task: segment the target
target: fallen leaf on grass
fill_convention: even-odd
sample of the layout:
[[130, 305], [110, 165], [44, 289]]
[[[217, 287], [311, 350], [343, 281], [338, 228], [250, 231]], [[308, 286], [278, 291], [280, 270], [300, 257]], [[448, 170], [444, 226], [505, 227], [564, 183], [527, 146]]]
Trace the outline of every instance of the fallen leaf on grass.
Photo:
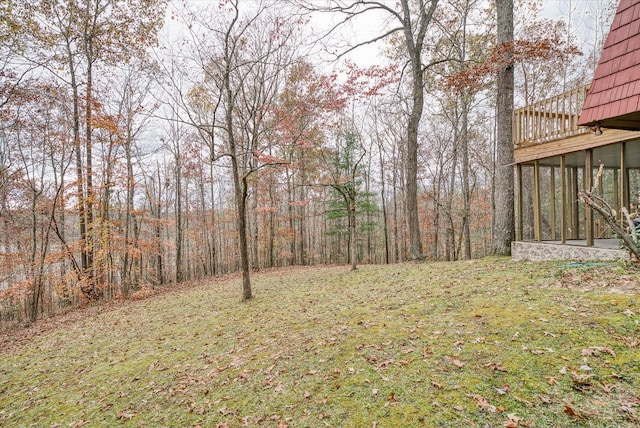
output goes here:
[[448, 362], [459, 368], [462, 368], [465, 364], [465, 363], [456, 358], [452, 356], [447, 356], [445, 357]]
[[482, 367], [488, 368], [492, 368], [494, 371], [507, 372], [506, 368], [503, 366], [501, 362], [497, 362], [499, 363], [492, 363], [486, 364]]
[[505, 422], [502, 424], [507, 428], [514, 428], [523, 427], [527, 428], [529, 427], [533, 427], [533, 421], [529, 420], [530, 421], [526, 421], [516, 415], [512, 413], [512, 414], [507, 415], [509, 419]]
[[572, 371], [572, 379], [575, 384], [586, 386], [588, 386], [592, 383], [588, 380], [595, 375], [591, 374], [583, 374]]
[[552, 401], [548, 396], [542, 395], [537, 396], [539, 397], [540, 401], [544, 404], [552, 404]]
[[566, 404], [565, 405], [564, 413], [578, 420], [582, 421], [586, 421], [587, 418], [582, 414], [578, 411], [574, 410], [573, 408]]
[[552, 386], [557, 384], [558, 382], [556, 377], [550, 377], [548, 381], [548, 384]]
[[613, 392], [616, 388], [616, 384], [612, 384], [600, 383], [600, 385], [602, 388], [604, 392], [609, 393]]
[[131, 419], [136, 416], [136, 413], [133, 411], [127, 409], [120, 412], [116, 415], [116, 419], [123, 420], [127, 420]]
[[616, 358], [616, 354], [611, 348], [607, 347], [590, 347], [582, 350], [581, 353], [584, 356], [598, 356], [604, 353], [608, 354]]
[[631, 348], [636, 347], [640, 345], [640, 339], [635, 337], [616, 336], [615, 335], [616, 339], [623, 341], [627, 347]]
[[385, 368], [389, 366], [390, 365], [395, 364], [395, 360], [391, 359], [390, 360], [386, 360], [379, 363], [377, 365], [378, 368]]
[[391, 406], [393, 407], [397, 405], [397, 403], [394, 392], [391, 392], [388, 396], [386, 401], [385, 406]]
[[435, 381], [432, 381], [431, 383], [433, 387], [435, 387], [437, 389], [441, 389], [443, 388], [443, 384], [440, 383]]
[[457, 405], [452, 407], [454, 408], [452, 409], [459, 411], [463, 411], [465, 410], [463, 406]]
[[498, 409], [494, 406], [489, 403], [485, 398], [478, 394], [466, 394], [466, 396], [475, 400], [477, 404], [478, 407], [490, 413], [497, 413]]
[[520, 425], [521, 418], [514, 414], [509, 414], [508, 417], [509, 419], [505, 422], [502, 424], [507, 428], [518, 428]]
[[628, 413], [633, 416], [635, 416], [637, 412], [636, 408], [640, 403], [636, 402], [622, 402], [620, 406], [620, 411], [625, 412], [623, 413]]
[[517, 401], [525, 404], [531, 407], [535, 406], [534, 405], [532, 402], [527, 400], [523, 399], [516, 395], [512, 395], [513, 398]]
[[496, 387], [494, 388], [496, 392], [500, 395], [504, 395], [508, 393], [510, 390], [510, 389], [509, 385], [506, 385], [502, 388], [498, 388]]
[[378, 368], [386, 368], [390, 366], [391, 365], [396, 365], [400, 367], [410, 364], [413, 360], [398, 360], [398, 361], [391, 359], [382, 362], [378, 364], [377, 365]]

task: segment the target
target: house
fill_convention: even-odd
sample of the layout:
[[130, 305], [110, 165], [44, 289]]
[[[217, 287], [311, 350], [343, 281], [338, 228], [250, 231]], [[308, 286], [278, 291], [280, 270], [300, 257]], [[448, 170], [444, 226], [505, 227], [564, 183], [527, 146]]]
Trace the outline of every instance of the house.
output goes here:
[[[630, 213], [637, 212], [640, 199], [640, 0], [621, 0], [618, 7], [591, 84], [514, 111], [514, 149], [516, 168], [516, 240], [511, 247], [514, 260], [546, 260], [561, 259], [584, 260], [606, 260], [629, 257], [602, 219], [578, 199], [579, 189], [595, 189], [619, 214], [624, 206]], [[597, 176], [601, 164], [604, 172]]]

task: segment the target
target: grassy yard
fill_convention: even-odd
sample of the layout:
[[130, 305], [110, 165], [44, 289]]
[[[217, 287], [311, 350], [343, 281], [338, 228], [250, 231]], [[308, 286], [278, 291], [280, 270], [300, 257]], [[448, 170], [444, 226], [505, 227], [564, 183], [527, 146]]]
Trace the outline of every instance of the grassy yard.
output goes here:
[[82, 310], [66, 319], [56, 319], [16, 335], [0, 338], [0, 426], [7, 427], [110, 427], [114, 426], [149, 427], [286, 427], [461, 427], [638, 426], [640, 422], [640, 272], [620, 264], [601, 266], [519, 263], [496, 258], [469, 262], [364, 266], [351, 273], [344, 267], [293, 268], [259, 273], [254, 276], [255, 300], [240, 303], [240, 277], [230, 277], [163, 292], [149, 298]]

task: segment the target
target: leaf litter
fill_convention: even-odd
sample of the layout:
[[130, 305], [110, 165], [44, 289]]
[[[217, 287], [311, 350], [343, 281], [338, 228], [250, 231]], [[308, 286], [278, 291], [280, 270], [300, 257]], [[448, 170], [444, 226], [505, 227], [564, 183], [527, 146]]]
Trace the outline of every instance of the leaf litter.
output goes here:
[[386, 266], [365, 266], [351, 274], [342, 267], [309, 267], [267, 271], [254, 275], [256, 298], [247, 304], [238, 304], [239, 276], [186, 285], [132, 302], [119, 302], [36, 325], [26, 333], [14, 332], [3, 335], [0, 362], [0, 425], [90, 425], [128, 423], [136, 425], [223, 426], [403, 426], [427, 423], [457, 426], [571, 426], [582, 422], [594, 426], [626, 426], [640, 423], [639, 397], [638, 273], [634, 269], [617, 265], [585, 271], [565, 268], [553, 263], [533, 264], [493, 258], [471, 262], [406, 264]]

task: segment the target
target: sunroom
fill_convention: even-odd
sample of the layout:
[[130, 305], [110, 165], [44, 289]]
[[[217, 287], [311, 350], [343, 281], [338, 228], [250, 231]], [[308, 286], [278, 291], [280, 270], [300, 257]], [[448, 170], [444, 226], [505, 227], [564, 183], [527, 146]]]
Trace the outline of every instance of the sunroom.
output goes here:
[[581, 260], [608, 260], [628, 257], [628, 253], [621, 249], [620, 243], [603, 219], [579, 200], [578, 194], [582, 189], [593, 190], [615, 209], [622, 221], [623, 208], [627, 210], [632, 218], [639, 217], [640, 181], [640, 1], [621, 1], [619, 5], [591, 84], [514, 111], [513, 128], [516, 171], [516, 239], [512, 248], [513, 259], [545, 260], [554, 259]]

